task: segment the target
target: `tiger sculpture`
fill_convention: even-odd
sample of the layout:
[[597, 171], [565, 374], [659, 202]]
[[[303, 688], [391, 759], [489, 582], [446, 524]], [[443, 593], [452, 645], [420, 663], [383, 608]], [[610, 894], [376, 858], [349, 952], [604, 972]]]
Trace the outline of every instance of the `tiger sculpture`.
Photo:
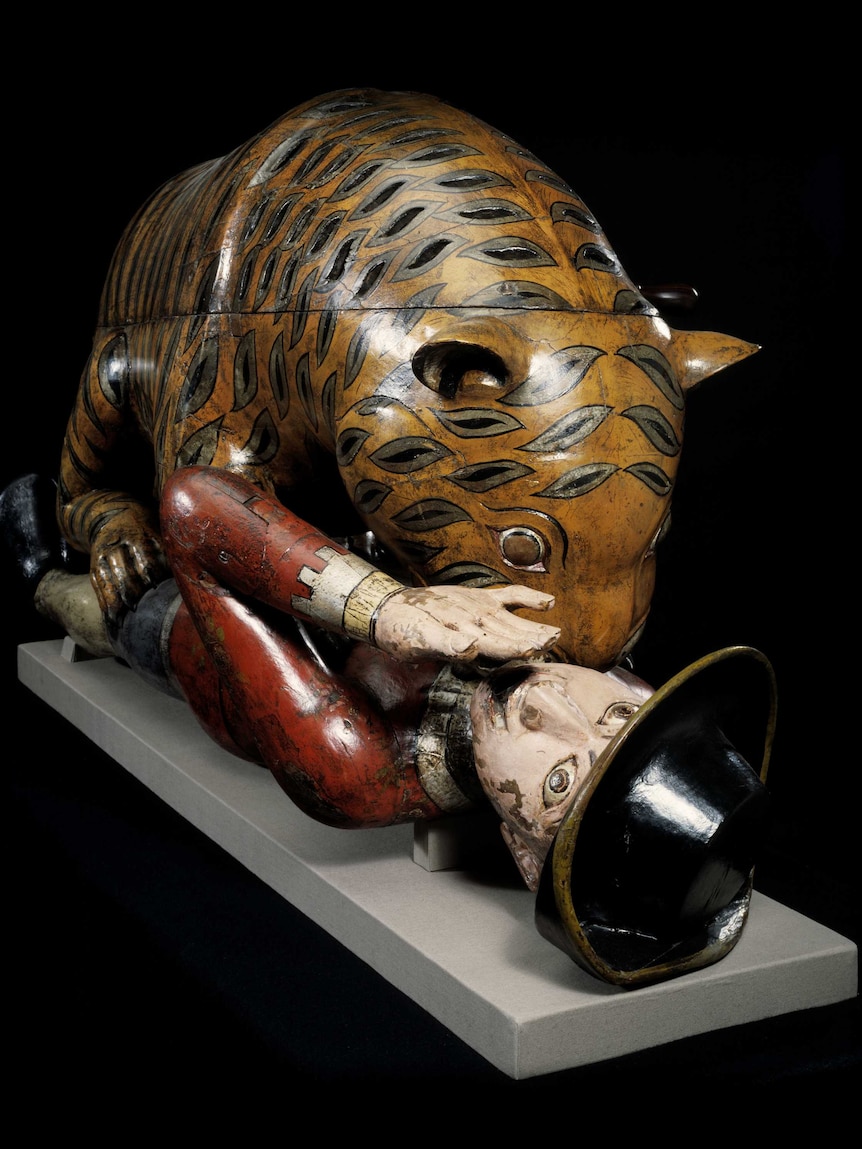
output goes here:
[[657, 543], [667, 528], [683, 436], [686, 393], [702, 379], [752, 354], [757, 346], [717, 333], [673, 330], [624, 270], [594, 216], [567, 183], [506, 135], [439, 99], [420, 93], [352, 89], [325, 94], [292, 110], [230, 154], [184, 172], [158, 189], [130, 223], [116, 250], [103, 291], [94, 343], [68, 425], [60, 463], [58, 515], [67, 542], [89, 556], [92, 581], [107, 617], [114, 617], [165, 575], [157, 507], [166, 482], [179, 467], [210, 466], [237, 473], [325, 533], [345, 539], [369, 531], [381, 560], [406, 585], [489, 590], [516, 585], [547, 595], [551, 610], [519, 606], [520, 617], [545, 620], [559, 631], [553, 655], [597, 670], [617, 665], [642, 633], [654, 588]]

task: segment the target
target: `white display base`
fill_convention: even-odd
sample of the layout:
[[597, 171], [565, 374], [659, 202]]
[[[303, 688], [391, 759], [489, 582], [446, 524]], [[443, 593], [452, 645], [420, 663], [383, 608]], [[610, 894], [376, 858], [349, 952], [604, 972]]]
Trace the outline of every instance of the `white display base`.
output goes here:
[[524, 888], [481, 883], [466, 869], [438, 869], [456, 859], [458, 835], [444, 825], [439, 836], [405, 826], [365, 831], [340, 831], [317, 824], [295, 808], [267, 772], [221, 751], [202, 731], [185, 705], [160, 694], [113, 659], [74, 661], [74, 645], [67, 639], [19, 646], [19, 679], [165, 802], [504, 1073], [517, 1080], [600, 1061], [710, 1031], [853, 998], [857, 990], [857, 947], [842, 936], [755, 892], [749, 918], [737, 947], [715, 966], [657, 986], [624, 992], [593, 979], [538, 934], [533, 923], [533, 896]]

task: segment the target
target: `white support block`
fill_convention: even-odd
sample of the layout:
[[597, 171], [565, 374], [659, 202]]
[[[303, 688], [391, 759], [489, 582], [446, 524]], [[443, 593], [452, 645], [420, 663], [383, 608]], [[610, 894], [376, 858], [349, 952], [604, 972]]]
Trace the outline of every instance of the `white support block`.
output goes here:
[[493, 813], [467, 813], [432, 821], [414, 823], [413, 858], [414, 862], [429, 871], [469, 868], [484, 853], [491, 850], [502, 852], [506, 850], [500, 831], [500, 821]]

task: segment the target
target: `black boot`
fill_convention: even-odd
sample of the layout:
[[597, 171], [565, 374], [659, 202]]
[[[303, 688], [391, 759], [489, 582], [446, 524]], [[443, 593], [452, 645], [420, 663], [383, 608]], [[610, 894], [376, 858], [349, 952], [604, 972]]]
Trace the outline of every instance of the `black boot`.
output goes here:
[[[0, 607], [15, 624], [27, 627], [26, 641], [33, 641], [41, 637], [56, 637], [56, 628], [73, 639], [79, 650], [95, 657], [105, 657], [113, 653], [88, 575], [88, 558], [71, 549], [62, 537], [56, 517], [56, 487], [52, 481], [36, 474], [29, 474], [12, 481], [0, 494]], [[44, 634], [48, 622], [51, 628]]]
[[62, 569], [77, 573], [87, 570], [86, 560], [72, 551], [61, 535], [56, 517], [56, 486], [51, 480], [36, 474], [29, 474], [12, 481], [0, 494], [0, 545], [4, 553], [3, 563], [10, 575], [32, 595], [47, 572], [53, 569]]

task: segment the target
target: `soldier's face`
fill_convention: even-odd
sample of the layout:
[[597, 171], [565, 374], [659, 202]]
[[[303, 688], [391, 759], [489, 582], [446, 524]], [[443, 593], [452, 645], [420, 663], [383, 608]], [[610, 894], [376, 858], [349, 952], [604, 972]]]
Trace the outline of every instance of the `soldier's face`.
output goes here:
[[536, 888], [541, 867], [562, 819], [606, 745], [653, 692], [649, 684], [621, 669], [603, 673], [572, 665], [532, 663], [509, 666], [483, 682], [474, 693], [471, 712], [477, 773], [485, 791], [502, 818], [504, 836], [530, 889]]

